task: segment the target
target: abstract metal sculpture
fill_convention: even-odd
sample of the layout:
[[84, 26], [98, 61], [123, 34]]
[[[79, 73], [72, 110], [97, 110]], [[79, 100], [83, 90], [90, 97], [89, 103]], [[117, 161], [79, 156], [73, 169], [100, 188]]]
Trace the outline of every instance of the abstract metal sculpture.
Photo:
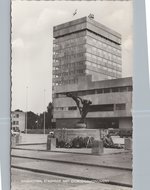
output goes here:
[[78, 122], [81, 123], [85, 123], [85, 119], [87, 114], [89, 110], [89, 106], [93, 103], [89, 100], [83, 99], [79, 97], [74, 95], [71, 93], [66, 93], [66, 96], [71, 98], [75, 101], [80, 113], [81, 117], [80, 121]]

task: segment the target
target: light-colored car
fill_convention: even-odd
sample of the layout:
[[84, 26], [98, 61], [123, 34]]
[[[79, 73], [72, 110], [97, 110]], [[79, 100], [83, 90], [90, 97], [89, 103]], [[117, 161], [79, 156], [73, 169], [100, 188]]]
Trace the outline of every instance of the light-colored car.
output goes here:
[[19, 127], [13, 127], [11, 130], [11, 135], [19, 135], [20, 134], [20, 130]]

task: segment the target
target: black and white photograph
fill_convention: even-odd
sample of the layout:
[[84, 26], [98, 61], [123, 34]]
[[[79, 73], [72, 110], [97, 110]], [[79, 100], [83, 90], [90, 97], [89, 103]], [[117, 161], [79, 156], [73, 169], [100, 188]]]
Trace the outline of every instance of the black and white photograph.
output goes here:
[[133, 0], [128, 0], [124, 1], [120, 0], [112, 1], [108, 0], [98, 1], [46, 1], [12, 0], [11, 5], [11, 134], [11, 190], [132, 190], [133, 184], [132, 173], [133, 167], [133, 137], [132, 103], [133, 93], [133, 5]]

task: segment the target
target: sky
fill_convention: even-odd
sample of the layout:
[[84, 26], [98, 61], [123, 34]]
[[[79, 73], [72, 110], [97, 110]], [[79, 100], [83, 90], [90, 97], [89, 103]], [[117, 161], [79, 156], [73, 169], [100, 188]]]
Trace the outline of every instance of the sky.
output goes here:
[[[97, 21], [118, 32], [122, 35], [122, 76], [127, 77], [132, 76], [133, 64], [133, 32], [132, 1], [21, 1], [17, 0], [12, 2], [12, 11], [11, 15], [12, 31], [11, 37], [12, 53], [12, 74], [11, 72], [12, 80], [12, 110], [20, 109], [24, 111], [32, 111], [36, 113], [40, 113], [46, 110], [48, 103], [52, 101], [52, 59], [53, 37], [53, 26], [60, 24], [89, 15], [90, 13], [94, 14], [94, 19]], [[75, 9], [77, 9], [77, 14], [73, 16]]]

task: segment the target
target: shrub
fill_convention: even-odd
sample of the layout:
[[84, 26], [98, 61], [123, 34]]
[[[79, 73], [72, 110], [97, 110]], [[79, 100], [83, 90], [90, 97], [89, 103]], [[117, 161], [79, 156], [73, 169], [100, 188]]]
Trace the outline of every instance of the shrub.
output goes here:
[[74, 138], [68, 142], [62, 141], [64, 140], [58, 141], [58, 139], [56, 139], [56, 147], [61, 148], [91, 148], [93, 143], [94, 139], [93, 137], [83, 137], [85, 138], [81, 137], [78, 136]]

